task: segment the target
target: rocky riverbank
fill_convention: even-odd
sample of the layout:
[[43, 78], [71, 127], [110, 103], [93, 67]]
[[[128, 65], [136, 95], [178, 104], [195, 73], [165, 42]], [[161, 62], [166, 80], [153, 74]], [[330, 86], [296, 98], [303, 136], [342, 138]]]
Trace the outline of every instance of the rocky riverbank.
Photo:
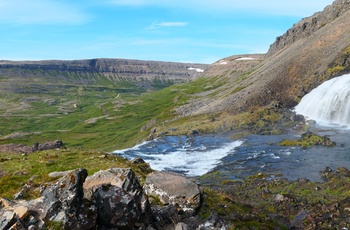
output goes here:
[[[87, 170], [83, 168], [73, 170], [52, 172], [47, 175], [45, 183], [36, 183], [38, 175], [27, 175], [31, 177], [24, 185], [12, 198], [0, 198], [0, 229], [163, 229], [341, 229], [346, 229], [350, 227], [348, 216], [350, 208], [350, 201], [348, 192], [350, 187], [350, 170], [343, 168], [334, 169], [326, 168], [321, 172], [324, 182], [312, 182], [305, 178], [301, 178], [295, 181], [289, 181], [283, 178], [273, 179], [267, 174], [260, 173], [240, 181], [228, 181], [218, 190], [199, 185], [194, 180], [175, 173], [161, 172], [153, 172], [141, 158], [129, 163], [144, 172], [145, 177], [129, 168], [112, 167], [106, 170], [98, 171], [89, 176]], [[114, 156], [101, 155], [97, 158], [91, 157], [96, 164], [100, 161], [119, 160]], [[28, 155], [37, 155], [37, 159], [42, 154], [48, 156], [53, 153], [45, 151]], [[64, 156], [66, 150], [54, 150], [59, 152]], [[43, 163], [43, 170], [47, 166]], [[38, 195], [33, 198], [33, 193]], [[3, 175], [0, 179], [7, 177]]]

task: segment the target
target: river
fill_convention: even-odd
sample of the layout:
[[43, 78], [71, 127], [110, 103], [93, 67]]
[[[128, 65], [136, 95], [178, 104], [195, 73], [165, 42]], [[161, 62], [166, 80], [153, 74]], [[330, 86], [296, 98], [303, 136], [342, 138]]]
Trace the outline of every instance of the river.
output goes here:
[[192, 177], [198, 177], [210, 173], [216, 173], [222, 179], [239, 180], [261, 172], [269, 174], [273, 177], [284, 177], [290, 180], [295, 180], [299, 178], [307, 178], [312, 181], [321, 181], [320, 171], [327, 166], [333, 169], [340, 167], [350, 168], [350, 86], [350, 75], [344, 75], [325, 82], [305, 96], [294, 110], [299, 114], [303, 114], [307, 119], [315, 120], [316, 124], [310, 126], [310, 131], [322, 136], [326, 135], [338, 144], [334, 147], [315, 146], [304, 149], [300, 147], [282, 147], [277, 144], [283, 139], [300, 139], [300, 134], [293, 131], [285, 135], [250, 135], [238, 140], [227, 139], [224, 135], [192, 136], [168, 136], [159, 138], [150, 142], [146, 142], [129, 149], [115, 151], [114, 153], [129, 159], [140, 157], [150, 164], [153, 169], [164, 171], [173, 171]]
[[152, 141], [146, 142], [129, 149], [115, 151], [114, 153], [131, 160], [135, 158], [140, 157], [150, 164], [153, 169], [163, 171], [170, 171], [177, 172], [192, 177], [196, 177], [201, 176], [207, 173], [217, 172], [225, 178], [234, 180], [239, 179], [262, 172], [270, 174], [277, 177], [284, 177], [290, 180], [295, 180], [299, 178], [307, 178], [313, 181], [321, 181], [320, 171], [327, 166], [335, 169], [339, 167], [346, 167], [350, 169], [350, 160], [349, 129], [336, 129], [319, 126], [315, 126], [312, 130], [320, 135], [327, 135], [338, 144], [334, 147], [315, 146], [304, 149], [298, 146], [290, 147], [279, 146], [278, 143], [283, 139], [297, 139], [301, 136], [295, 133], [283, 135], [250, 135], [238, 140], [234, 140], [220, 136], [207, 135], [185, 136], [167, 136], [156, 139]]

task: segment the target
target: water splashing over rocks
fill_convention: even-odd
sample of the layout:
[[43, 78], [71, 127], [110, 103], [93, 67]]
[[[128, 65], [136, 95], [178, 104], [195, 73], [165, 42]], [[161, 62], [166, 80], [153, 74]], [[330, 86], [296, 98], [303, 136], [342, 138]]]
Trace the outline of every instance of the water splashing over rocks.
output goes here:
[[304, 96], [299, 104], [295, 108], [295, 113], [304, 115], [306, 118], [314, 120], [318, 123], [322, 125], [337, 125], [350, 126], [350, 74], [349, 74], [334, 78], [325, 82], [313, 90], [308, 94]]

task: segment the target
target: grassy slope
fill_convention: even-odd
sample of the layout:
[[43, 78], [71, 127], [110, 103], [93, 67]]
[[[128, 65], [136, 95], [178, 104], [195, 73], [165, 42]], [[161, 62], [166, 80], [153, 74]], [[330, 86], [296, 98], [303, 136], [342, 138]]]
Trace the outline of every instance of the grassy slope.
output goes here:
[[[22, 188], [25, 183], [30, 183], [34, 187], [39, 187], [39, 185], [54, 180], [48, 177], [49, 172], [71, 170], [79, 168], [86, 168], [90, 176], [95, 172], [113, 167], [132, 168], [139, 177], [140, 181], [143, 182], [146, 174], [152, 171], [150, 169], [146, 164], [133, 164], [123, 158], [112, 155], [105, 155], [100, 152], [96, 151], [73, 149], [68, 149], [66, 150], [54, 150], [37, 152], [29, 155], [25, 155], [10, 153], [0, 153], [0, 180], [0, 197], [4, 197], [12, 199], [14, 194], [18, 192]], [[36, 193], [28, 194], [29, 198], [39, 194], [36, 189]]]
[[[168, 86], [169, 83], [151, 82], [156, 90], [152, 92], [146, 92], [134, 83], [123, 80], [108, 84], [102, 80], [93, 85], [53, 84], [46, 82], [34, 84], [30, 81], [25, 81], [11, 93], [5, 93], [0, 96], [2, 103], [0, 125], [0, 144], [11, 143], [24, 143], [30, 145], [36, 142], [40, 143], [49, 140], [62, 139], [66, 146], [109, 151], [132, 146], [145, 140], [153, 128], [157, 127], [157, 134], [166, 133], [170, 135], [188, 134], [195, 130], [203, 133], [229, 131], [234, 127], [248, 129], [255, 133], [280, 133], [272, 126], [282, 118], [280, 111], [269, 107], [257, 109], [244, 114], [234, 116], [225, 112], [186, 117], [180, 117], [176, 110], [180, 106], [186, 104], [190, 101], [203, 98], [202, 94], [209, 91], [214, 93], [205, 96], [209, 99], [217, 97], [217, 92], [229, 82], [230, 78], [219, 76], [212, 77], [203, 77], [192, 82]], [[7, 90], [14, 85], [8, 86], [11, 79], [4, 77], [0, 79], [0, 83], [4, 83], [3, 90]]]
[[[0, 82], [2, 84], [0, 98], [1, 103], [0, 136], [0, 144], [12, 142], [29, 144], [55, 139], [62, 139], [66, 145], [70, 146], [110, 150], [132, 145], [144, 139], [145, 133], [139, 134], [141, 127], [154, 117], [164, 117], [168, 115], [169, 109], [177, 92], [167, 89], [153, 93], [145, 93], [145, 89], [139, 87], [138, 83], [122, 80], [114, 84], [110, 82], [98, 82], [94, 85], [53, 84], [49, 82], [37, 82], [33, 84], [33, 79], [21, 82], [17, 80], [16, 84], [11, 84], [11, 78], [1, 77]], [[157, 90], [168, 86], [169, 82], [162, 82], [155, 80], [147, 83]]]

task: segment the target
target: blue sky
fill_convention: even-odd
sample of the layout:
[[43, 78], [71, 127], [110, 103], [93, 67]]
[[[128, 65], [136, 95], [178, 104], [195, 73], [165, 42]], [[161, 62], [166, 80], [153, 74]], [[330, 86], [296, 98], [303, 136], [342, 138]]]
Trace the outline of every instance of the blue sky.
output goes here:
[[277, 36], [281, 35], [295, 23], [332, 3], [332, 0], [203, 0], [29, 0], [0, 0], [0, 59], [5, 60], [83, 59], [96, 58], [117, 58], [185, 62], [211, 63], [230, 55], [252, 53], [265, 53]]

